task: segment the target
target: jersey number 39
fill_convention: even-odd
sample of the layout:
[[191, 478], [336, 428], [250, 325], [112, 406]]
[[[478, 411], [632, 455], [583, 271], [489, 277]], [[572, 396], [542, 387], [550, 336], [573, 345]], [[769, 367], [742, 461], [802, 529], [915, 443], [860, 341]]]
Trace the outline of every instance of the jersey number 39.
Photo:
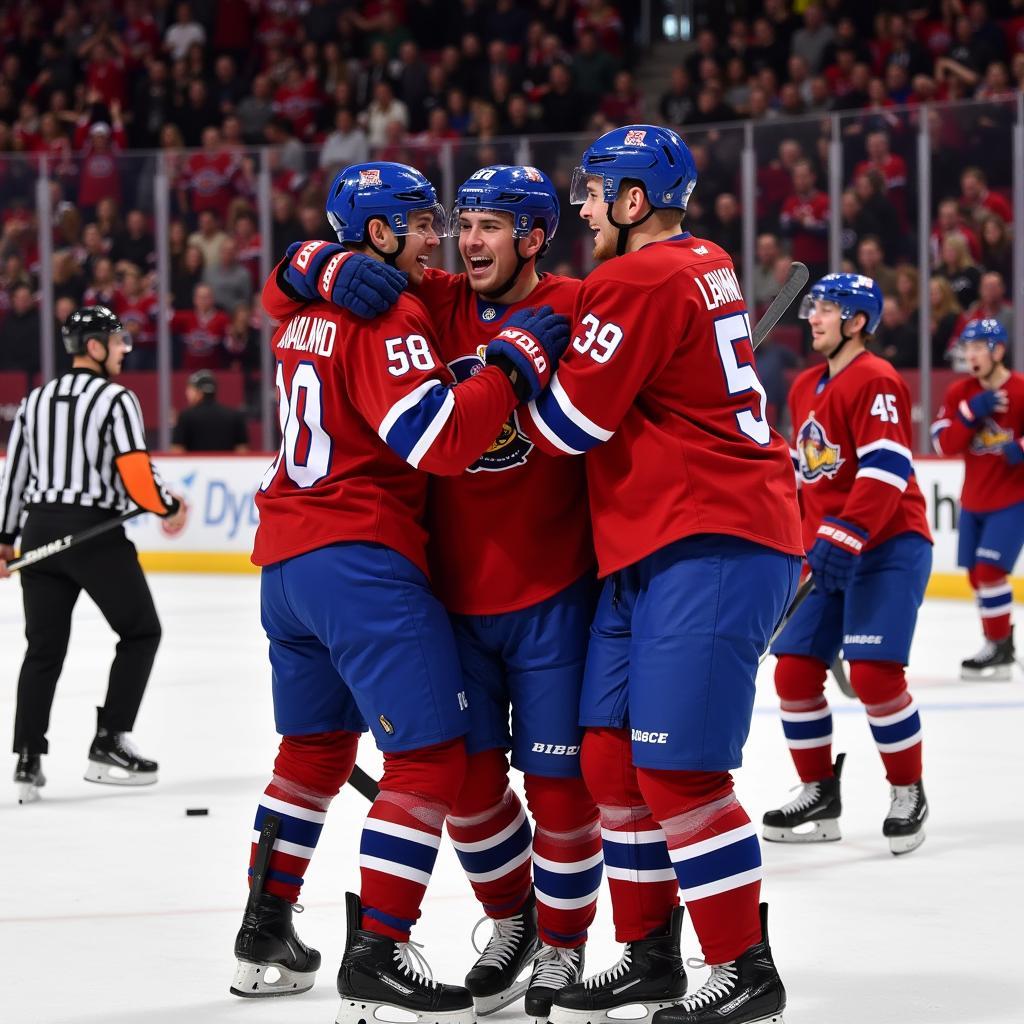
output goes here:
[[261, 481], [260, 490], [265, 491], [274, 479], [283, 460], [286, 474], [295, 485], [301, 488], [309, 488], [328, 475], [333, 447], [331, 439], [322, 426], [321, 381], [312, 362], [301, 362], [295, 367], [289, 387], [285, 383], [282, 363], [277, 364], [276, 381], [279, 397], [279, 419], [282, 438], [279, 453]]
[[715, 330], [718, 355], [724, 372], [727, 391], [730, 396], [755, 393], [758, 397], [753, 407], [744, 409], [736, 414], [737, 425], [740, 431], [759, 445], [764, 446], [770, 442], [771, 432], [766, 417], [767, 395], [752, 364], [739, 362], [735, 344], [741, 341], [749, 341], [751, 337], [749, 317], [746, 313], [737, 313], [715, 320]]

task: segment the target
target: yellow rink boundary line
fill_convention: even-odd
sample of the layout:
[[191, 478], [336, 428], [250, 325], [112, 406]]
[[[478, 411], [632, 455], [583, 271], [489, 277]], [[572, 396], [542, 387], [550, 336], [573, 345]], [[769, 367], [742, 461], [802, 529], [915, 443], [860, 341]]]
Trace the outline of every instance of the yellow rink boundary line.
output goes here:
[[[144, 551], [139, 553], [140, 562], [147, 571], [185, 573], [258, 573], [258, 568], [251, 563], [248, 554], [226, 552]], [[965, 573], [934, 573], [929, 580], [926, 596], [934, 598], [969, 599], [973, 597]], [[1024, 601], [1024, 578], [1014, 577], [1012, 581], [1015, 600]]]

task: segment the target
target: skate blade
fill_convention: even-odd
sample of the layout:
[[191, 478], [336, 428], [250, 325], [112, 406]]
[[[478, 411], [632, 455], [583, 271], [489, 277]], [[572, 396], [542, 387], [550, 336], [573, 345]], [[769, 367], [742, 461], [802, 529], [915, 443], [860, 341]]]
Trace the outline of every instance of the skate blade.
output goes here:
[[529, 986], [530, 979], [528, 974], [525, 978], [516, 981], [513, 985], [497, 994], [486, 996], [473, 996], [475, 1011], [478, 1016], [487, 1016], [496, 1012], [503, 1007], [523, 997]]
[[234, 995], [245, 998], [264, 998], [297, 994], [307, 991], [314, 986], [316, 972], [296, 972], [277, 964], [259, 964], [238, 960], [236, 971], [229, 990]]
[[40, 801], [40, 787], [33, 783], [17, 783], [19, 805], [23, 805]]
[[89, 760], [87, 770], [84, 776], [85, 781], [110, 785], [129, 786], [145, 786], [155, 784], [158, 780], [158, 772], [131, 772], [123, 768]]
[[764, 826], [763, 837], [766, 841], [784, 843], [805, 843], [838, 841], [842, 837], [837, 819], [822, 819], [817, 821], [803, 824], [797, 828], [805, 831], [781, 827]]
[[923, 829], [911, 835], [888, 837], [892, 854], [897, 856], [906, 854], [914, 851], [924, 842], [926, 835]]
[[680, 996], [678, 1000], [669, 1000], [653, 1002], [638, 1002], [624, 1003], [620, 1006], [601, 1010], [589, 1010], [566, 1008], [553, 1004], [548, 1019], [549, 1024], [628, 1024], [632, 1024], [650, 1020], [658, 1010], [676, 1005], [684, 997]]
[[983, 669], [976, 669], [962, 668], [961, 679], [967, 681], [1012, 681], [1012, 665], [1001, 665]]
[[336, 1024], [370, 1024], [375, 1021], [379, 1024], [474, 1024], [476, 1015], [473, 1006], [458, 1010], [444, 1012], [424, 1011], [416, 1011], [399, 1007], [392, 1004], [343, 998], [336, 1017]]

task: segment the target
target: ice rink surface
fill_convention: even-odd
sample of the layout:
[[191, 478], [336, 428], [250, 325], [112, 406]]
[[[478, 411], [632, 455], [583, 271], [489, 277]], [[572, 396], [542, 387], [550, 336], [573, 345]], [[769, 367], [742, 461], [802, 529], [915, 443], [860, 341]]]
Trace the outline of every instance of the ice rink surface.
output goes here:
[[[8, 758], [0, 786], [0, 1021], [11, 1024], [331, 1024], [337, 1010], [334, 977], [344, 944], [343, 892], [358, 887], [357, 844], [366, 802], [348, 786], [333, 806], [302, 895], [307, 911], [296, 919], [302, 938], [322, 951], [324, 964], [313, 992], [296, 997], [256, 1001], [231, 997], [232, 945], [246, 896], [245, 873], [255, 806], [269, 776], [276, 747], [256, 576], [150, 576], [165, 635], [134, 737], [143, 754], [160, 760], [161, 782], [150, 789], [128, 790], [89, 784], [82, 779], [114, 638], [87, 598], [77, 608], [71, 650], [54, 706], [42, 802], [18, 807]], [[894, 859], [879, 832], [890, 796], [862, 711], [832, 688], [837, 750], [847, 750], [841, 843], [802, 846], [763, 845], [773, 950], [789, 994], [787, 1024], [979, 1024], [1024, 1020], [1024, 983], [1017, 924], [1024, 909], [1024, 742], [1024, 671], [1010, 683], [961, 683], [958, 662], [981, 644], [977, 622], [968, 603], [935, 601], [923, 609], [908, 673], [925, 729], [925, 780], [932, 811], [925, 844], [912, 855]], [[416, 938], [438, 978], [457, 983], [475, 958], [468, 938], [479, 913], [449, 845], [443, 845]], [[795, 778], [776, 717], [771, 658], [762, 669], [756, 713], [737, 789], [752, 818], [788, 799]], [[23, 648], [20, 589], [14, 581], [0, 584], [0, 717], [7, 737], [13, 721], [15, 684]], [[604, 896], [586, 955], [591, 973], [618, 959]], [[375, 774], [380, 760], [367, 742], [359, 761]], [[499, 1022], [523, 1019], [521, 1004], [490, 1018]], [[700, 955], [692, 931], [686, 926], [684, 956]], [[208, 807], [208, 817], [185, 817], [190, 807]], [[694, 970], [691, 991], [704, 978]]]

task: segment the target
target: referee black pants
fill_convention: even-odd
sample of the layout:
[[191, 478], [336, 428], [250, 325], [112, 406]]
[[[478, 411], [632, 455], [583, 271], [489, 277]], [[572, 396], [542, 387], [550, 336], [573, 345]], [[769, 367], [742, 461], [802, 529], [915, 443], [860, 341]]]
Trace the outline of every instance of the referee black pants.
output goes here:
[[[89, 595], [119, 638], [103, 707], [99, 709], [98, 725], [112, 731], [132, 731], [160, 641], [161, 627], [134, 545], [126, 538], [123, 527], [119, 527], [20, 571], [28, 647], [19, 677], [14, 736], [14, 752], [27, 749], [30, 754], [45, 754], [51, 706], [68, 647], [74, 605], [83, 590]], [[111, 517], [109, 512], [85, 509], [31, 509], [22, 532], [22, 550], [28, 550], [67, 534], [77, 533]]]

